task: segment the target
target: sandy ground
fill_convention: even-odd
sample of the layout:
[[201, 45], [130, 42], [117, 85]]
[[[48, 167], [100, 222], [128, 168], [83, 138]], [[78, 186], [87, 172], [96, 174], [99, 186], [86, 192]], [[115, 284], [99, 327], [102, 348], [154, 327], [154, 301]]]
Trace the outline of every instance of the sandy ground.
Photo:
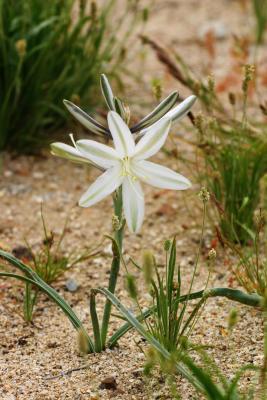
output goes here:
[[[43, 296], [37, 304], [33, 325], [27, 325], [22, 318], [22, 286], [15, 281], [0, 281], [0, 396], [2, 400], [103, 399], [172, 399], [170, 393], [163, 379], [156, 374], [151, 379], [144, 378], [140, 370], [146, 360], [136, 342], [144, 349], [144, 345], [137, 334], [129, 333], [120, 342], [117, 349], [100, 354], [83, 357], [78, 354], [76, 333], [60, 310]], [[89, 170], [48, 155], [43, 157], [13, 157], [4, 154], [4, 170], [0, 183], [0, 244], [11, 249], [23, 244], [25, 236], [33, 246], [38, 246], [42, 239], [40, 204], [44, 201], [44, 214], [50, 228], [58, 234], [63, 227], [66, 216], [70, 215], [69, 230], [62, 247], [69, 254], [82, 250], [84, 246], [94, 247], [102, 242], [104, 234], [111, 232], [112, 201], [110, 197], [91, 209], [82, 209], [77, 206], [77, 200], [97, 174], [95, 170]], [[199, 67], [199, 73], [212, 67], [205, 58], [206, 50], [200, 47], [197, 39], [206, 25], [212, 21], [219, 21], [224, 28], [224, 37], [218, 41], [216, 53], [212, 68], [219, 77], [224, 68], [231, 68], [224, 61], [229, 51], [228, 39], [234, 33], [252, 30], [252, 21], [247, 12], [243, 12], [238, 1], [223, 0], [216, 2], [208, 0], [168, 1], [155, 1], [148, 25], [145, 32], [167, 46], [172, 45], [188, 56], [191, 64]], [[146, 186], [146, 215], [142, 233], [136, 237], [126, 232], [125, 253], [140, 260], [141, 251], [146, 248], [153, 249], [158, 260], [162, 261], [162, 244], [165, 239], [177, 235], [178, 259], [181, 263], [184, 288], [189, 285], [195, 255], [200, 234], [201, 206], [197, 199], [198, 186], [194, 184], [191, 192], [179, 193], [157, 190]], [[262, 361], [262, 321], [260, 313], [256, 310], [221, 299], [210, 299], [207, 304], [191, 338], [193, 342], [214, 346], [211, 350], [215, 360], [230, 378], [241, 365], [248, 363], [256, 365]], [[90, 331], [88, 299], [91, 288], [107, 285], [111, 257], [109, 242], [105, 240], [101, 254], [91, 260], [78, 264], [55, 282], [54, 287], [68, 300]], [[151, 76], [164, 79], [166, 91], [176, 88], [177, 83], [167, 75], [152, 53], [146, 48], [147, 54], [143, 65], [145, 88], [148, 92]], [[226, 264], [227, 258], [221, 249], [211, 279], [210, 286], [227, 286], [231, 280], [231, 274]], [[161, 153], [156, 160], [177, 170], [193, 180], [193, 172]], [[232, 307], [238, 308], [239, 321], [231, 336], [227, 335], [227, 318]], [[203, 258], [200, 263], [194, 288], [199, 289], [204, 287], [207, 276], [207, 265]], [[117, 293], [118, 297], [131, 308], [124, 285], [125, 270], [121, 270]], [[177, 378], [182, 399], [199, 399], [182, 379]], [[100, 385], [104, 378], [114, 376], [118, 385], [116, 390], [101, 390]], [[66, 290], [66, 283], [71, 277], [80, 285], [73, 294]], [[205, 232], [205, 244], [203, 255], [207, 253], [213, 234], [208, 227]], [[114, 319], [109, 330], [114, 331], [121, 322]], [[246, 389], [251, 378], [248, 374], [241, 383]], [[66, 372], [86, 364], [88, 368], [70, 373]], [[128, 89], [135, 97], [139, 89], [135, 86]], [[185, 135], [191, 128], [181, 128], [181, 135]], [[102, 309], [103, 299], [99, 297], [98, 309]], [[181, 148], [190, 155], [191, 149]], [[141, 61], [137, 58], [136, 62], [141, 69]]]

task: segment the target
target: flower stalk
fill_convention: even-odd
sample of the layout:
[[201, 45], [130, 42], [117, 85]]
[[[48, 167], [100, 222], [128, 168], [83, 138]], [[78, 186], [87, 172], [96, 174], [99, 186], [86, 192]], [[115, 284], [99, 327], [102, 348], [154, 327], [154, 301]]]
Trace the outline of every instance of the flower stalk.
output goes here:
[[[114, 232], [114, 241], [112, 246], [113, 256], [110, 273], [108, 289], [114, 295], [117, 282], [119, 272], [120, 268], [120, 255], [122, 251], [122, 246], [124, 230], [124, 227], [122, 211], [122, 187], [119, 188], [113, 197], [115, 215], [119, 220], [120, 224], [120, 228]], [[101, 335], [102, 349], [105, 348], [109, 322], [111, 313], [111, 309], [112, 305], [109, 299], [106, 298], [101, 329]]]

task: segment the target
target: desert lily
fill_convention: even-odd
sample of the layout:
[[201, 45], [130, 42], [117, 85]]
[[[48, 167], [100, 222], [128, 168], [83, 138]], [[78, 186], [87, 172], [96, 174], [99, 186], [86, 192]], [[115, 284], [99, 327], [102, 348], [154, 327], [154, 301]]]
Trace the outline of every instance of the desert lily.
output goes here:
[[74, 142], [74, 147], [61, 143], [56, 143], [52, 144], [52, 152], [57, 155], [61, 155], [77, 161], [88, 162], [95, 165], [104, 171], [80, 198], [79, 205], [83, 207], [88, 207], [97, 203], [120, 187], [122, 185], [122, 202], [127, 225], [132, 232], [137, 232], [140, 230], [144, 216], [144, 197], [140, 182], [146, 183], [156, 187], [165, 189], [182, 190], [189, 188], [191, 185], [188, 179], [170, 169], [147, 160], [161, 149], [165, 142], [171, 125], [171, 120], [165, 117], [161, 119], [146, 130], [146, 132], [136, 145], [130, 130], [119, 114], [111, 110], [108, 114], [108, 126], [113, 139], [114, 148], [92, 140], [79, 140]]
[[[167, 99], [160, 103], [158, 107], [134, 126], [129, 128], [129, 111], [119, 99], [113, 96], [112, 90], [105, 76], [101, 75], [101, 89], [109, 109], [108, 118], [108, 128], [102, 125], [71, 102], [63, 101], [72, 115], [81, 123], [92, 132], [113, 139], [114, 148], [102, 143], [87, 139], [75, 141], [71, 135], [73, 146], [62, 143], [55, 143], [51, 145], [53, 154], [79, 163], [93, 164], [103, 172], [80, 198], [79, 205], [83, 207], [92, 206], [113, 192], [114, 212], [113, 224], [114, 234], [112, 239], [113, 243], [113, 258], [111, 266], [108, 288], [109, 293], [114, 294], [119, 274], [124, 230], [124, 216], [131, 231], [136, 233], [140, 230], [144, 216], [144, 198], [140, 181], [161, 188], [179, 190], [187, 189], [191, 185], [188, 179], [177, 173], [167, 168], [147, 160], [159, 151], [166, 141], [172, 122], [181, 118], [188, 113], [195, 101], [195, 96], [191, 96], [178, 106], [173, 108], [178, 96], [177, 92], [172, 93]], [[107, 298], [101, 323], [100, 325], [95, 305], [95, 292], [92, 291], [90, 298], [90, 310], [95, 342], [93, 346], [96, 352], [101, 351], [106, 348], [108, 328], [111, 312], [111, 301]]]

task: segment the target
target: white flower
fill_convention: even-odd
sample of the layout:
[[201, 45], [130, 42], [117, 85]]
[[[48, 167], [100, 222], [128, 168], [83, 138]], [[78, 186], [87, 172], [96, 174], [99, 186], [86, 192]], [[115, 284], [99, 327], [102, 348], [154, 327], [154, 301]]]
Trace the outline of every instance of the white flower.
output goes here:
[[114, 111], [108, 112], [108, 126], [112, 136], [115, 149], [101, 143], [91, 140], [79, 140], [75, 143], [75, 147], [69, 146], [63, 143], [56, 143], [52, 144], [52, 153], [77, 162], [89, 162], [105, 171], [96, 180], [80, 198], [79, 205], [83, 207], [88, 207], [95, 204], [113, 192], [122, 185], [123, 207], [127, 225], [132, 232], [137, 232], [140, 230], [144, 216], [144, 197], [140, 182], [146, 183], [159, 188], [178, 190], [184, 190], [191, 186], [190, 181], [183, 176], [167, 168], [146, 160], [159, 151], [164, 144], [169, 132], [171, 120], [166, 118], [161, 119], [148, 128], [137, 144], [135, 144], [133, 136], [129, 128], [120, 116]]

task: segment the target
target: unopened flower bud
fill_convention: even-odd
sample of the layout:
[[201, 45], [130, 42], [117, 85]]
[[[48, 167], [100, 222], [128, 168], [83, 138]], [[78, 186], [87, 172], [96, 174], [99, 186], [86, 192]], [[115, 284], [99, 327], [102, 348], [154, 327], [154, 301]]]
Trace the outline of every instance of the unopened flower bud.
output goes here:
[[16, 49], [18, 54], [20, 58], [24, 58], [25, 54], [26, 54], [27, 44], [26, 40], [25, 39], [22, 39], [18, 40], [15, 44]]
[[208, 190], [204, 187], [203, 186], [198, 195], [200, 199], [201, 200], [205, 203], [207, 203], [210, 199], [210, 194]]
[[154, 257], [152, 252], [148, 250], [145, 250], [143, 254], [143, 268], [144, 278], [146, 285], [150, 285], [153, 275], [155, 262]]
[[80, 353], [85, 354], [87, 354], [89, 351], [88, 339], [86, 334], [84, 330], [85, 329], [80, 328], [79, 330], [78, 328], [78, 346]]

